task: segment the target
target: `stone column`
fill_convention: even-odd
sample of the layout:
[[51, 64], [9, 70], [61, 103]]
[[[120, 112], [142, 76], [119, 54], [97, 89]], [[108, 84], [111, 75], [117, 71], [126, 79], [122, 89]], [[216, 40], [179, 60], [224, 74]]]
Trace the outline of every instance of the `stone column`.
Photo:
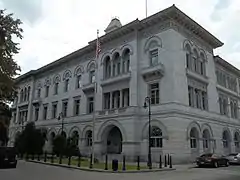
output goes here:
[[124, 73], [123, 72], [122, 63], [123, 65], [123, 60], [122, 56], [118, 57], [120, 58], [120, 74]]
[[111, 91], [110, 94], [110, 108], [108, 109], [112, 109], [112, 100], [113, 96], [112, 98], [113, 93]]
[[125, 106], [122, 105], [122, 103], [123, 91], [124, 90], [120, 90], [120, 108]]

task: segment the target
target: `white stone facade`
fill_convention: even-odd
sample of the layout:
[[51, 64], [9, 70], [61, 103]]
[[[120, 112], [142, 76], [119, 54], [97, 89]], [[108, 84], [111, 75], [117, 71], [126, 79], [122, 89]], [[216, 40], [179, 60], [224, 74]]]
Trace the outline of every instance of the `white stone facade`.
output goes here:
[[[188, 17], [174, 6], [173, 6], [141, 21], [136, 20], [124, 26], [114, 20], [117, 25], [99, 39], [101, 43], [101, 52], [99, 58], [95, 59], [95, 52], [96, 40], [89, 42], [89, 45], [46, 66], [23, 75], [16, 80], [19, 90], [18, 97], [13, 106], [13, 118], [10, 128], [10, 143], [13, 143], [17, 134], [27, 122], [34, 121], [37, 127], [47, 129], [48, 141], [45, 148], [51, 150], [51, 135], [61, 133], [61, 122], [57, 118], [60, 112], [65, 113], [64, 122], [64, 131], [69, 138], [75, 132], [79, 138], [78, 144], [82, 154], [89, 154], [91, 147], [91, 136], [93, 117], [92, 108], [95, 107], [95, 127], [94, 134], [95, 144], [94, 149], [96, 154], [99, 158], [107, 152], [115, 154], [115, 157], [124, 153], [128, 159], [135, 159], [137, 155], [146, 160], [148, 151], [148, 110], [143, 108], [146, 95], [151, 97], [151, 123], [153, 132], [151, 142], [152, 146], [153, 161], [158, 161], [159, 155], [169, 153], [173, 155], [174, 162], [187, 162], [204, 152], [213, 152], [225, 154], [232, 152], [239, 151], [240, 137], [239, 139], [240, 117], [238, 105], [240, 96], [240, 71], [219, 57], [213, 55], [213, 49], [223, 45], [220, 41]], [[94, 89], [94, 78], [97, 83], [97, 90], [94, 96]], [[95, 97], [95, 106], [88, 101]], [[221, 75], [217, 70], [224, 72], [226, 76]], [[96, 74], [93, 78], [93, 70]]]

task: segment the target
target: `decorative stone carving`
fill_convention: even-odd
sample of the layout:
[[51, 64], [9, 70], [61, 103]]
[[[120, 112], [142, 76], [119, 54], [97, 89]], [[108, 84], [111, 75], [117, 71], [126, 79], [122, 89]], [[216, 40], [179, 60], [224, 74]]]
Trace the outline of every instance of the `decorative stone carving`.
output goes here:
[[70, 79], [72, 76], [72, 74], [70, 70], [66, 70], [63, 75], [63, 81], [67, 79]]

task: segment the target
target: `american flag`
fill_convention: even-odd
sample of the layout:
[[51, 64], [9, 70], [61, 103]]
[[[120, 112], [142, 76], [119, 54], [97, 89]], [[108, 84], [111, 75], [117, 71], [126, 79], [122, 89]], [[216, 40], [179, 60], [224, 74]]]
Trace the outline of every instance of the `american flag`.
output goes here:
[[101, 51], [101, 47], [99, 39], [99, 30], [97, 30], [97, 35], [96, 48], [96, 58], [98, 58]]

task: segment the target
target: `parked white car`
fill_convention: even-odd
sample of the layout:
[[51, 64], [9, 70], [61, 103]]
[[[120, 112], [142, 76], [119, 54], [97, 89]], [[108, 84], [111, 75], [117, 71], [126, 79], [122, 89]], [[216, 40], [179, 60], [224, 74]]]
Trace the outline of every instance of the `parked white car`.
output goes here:
[[239, 164], [240, 166], [240, 153], [232, 153], [228, 155], [227, 158], [229, 160], [229, 164]]

